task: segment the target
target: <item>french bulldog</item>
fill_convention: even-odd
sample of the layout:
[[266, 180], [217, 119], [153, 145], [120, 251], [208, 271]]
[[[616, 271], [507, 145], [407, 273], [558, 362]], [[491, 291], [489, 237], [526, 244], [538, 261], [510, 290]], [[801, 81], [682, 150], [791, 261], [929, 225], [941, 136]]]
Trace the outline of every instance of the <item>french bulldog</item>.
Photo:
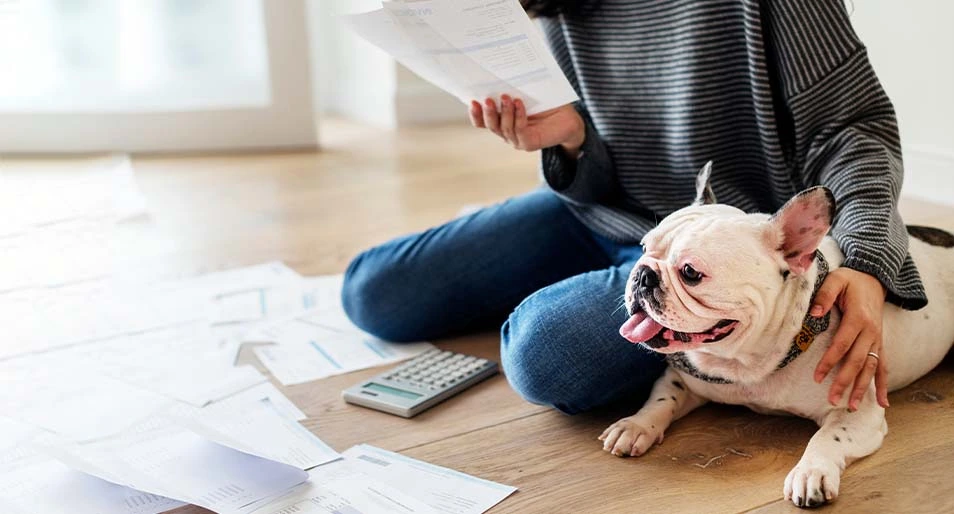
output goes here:
[[[746, 406], [760, 413], [795, 415], [814, 420], [820, 427], [785, 480], [782, 494], [799, 507], [814, 507], [837, 498], [841, 475], [848, 464], [877, 450], [887, 432], [884, 410], [876, 401], [874, 384], [870, 385], [856, 411], [847, 409], [847, 393], [837, 407], [826, 399], [837, 368], [820, 384], [812, 377], [839, 324], [840, 315], [836, 308], [824, 319], [807, 315], [815, 293], [828, 272], [841, 266], [845, 256], [828, 234], [836, 210], [832, 193], [824, 187], [810, 188], [795, 196], [774, 215], [746, 213], [732, 206], [715, 204], [708, 184], [711, 162], [698, 174], [696, 202], [667, 217], [641, 240], [645, 251], [628, 277], [624, 300], [630, 317], [619, 330], [624, 339], [665, 355], [669, 366], [655, 384], [648, 400], [636, 414], [617, 421], [602, 433], [603, 448], [617, 456], [640, 456], [661, 439], [671, 423], [709, 401]], [[889, 391], [900, 389], [933, 370], [954, 344], [954, 253], [954, 235], [928, 227], [909, 227], [909, 232], [931, 242], [911, 237], [909, 249], [922, 277], [930, 304], [918, 311], [907, 311], [888, 303], [884, 307], [882, 355], [868, 354], [866, 365], [875, 367], [880, 357], [890, 362]]]

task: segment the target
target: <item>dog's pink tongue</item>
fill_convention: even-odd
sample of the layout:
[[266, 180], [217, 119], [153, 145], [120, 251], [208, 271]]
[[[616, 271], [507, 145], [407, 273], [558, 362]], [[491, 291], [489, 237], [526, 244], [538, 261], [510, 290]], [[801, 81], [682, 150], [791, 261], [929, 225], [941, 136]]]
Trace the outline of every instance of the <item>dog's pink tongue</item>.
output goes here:
[[640, 311], [631, 316], [621, 327], [619, 332], [621, 336], [633, 343], [639, 343], [648, 341], [658, 334], [664, 327], [654, 320], [644, 312]]

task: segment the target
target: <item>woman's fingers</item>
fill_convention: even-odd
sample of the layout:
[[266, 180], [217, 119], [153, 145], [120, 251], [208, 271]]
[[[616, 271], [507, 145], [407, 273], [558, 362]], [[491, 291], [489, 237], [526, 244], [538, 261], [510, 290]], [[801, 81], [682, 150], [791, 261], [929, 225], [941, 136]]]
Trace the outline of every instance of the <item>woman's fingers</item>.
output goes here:
[[483, 110], [479, 102], [475, 100], [472, 100], [470, 105], [469, 114], [470, 120], [473, 126], [477, 128], [485, 128], [483, 117]]
[[500, 119], [496, 105], [493, 99], [487, 98], [485, 101], [483, 112], [483, 118], [485, 126], [494, 133], [499, 136], [503, 137], [500, 127]]
[[518, 98], [514, 100], [514, 129], [516, 141], [515, 145], [517, 149], [525, 150], [528, 149], [528, 144], [526, 130], [528, 125], [528, 121], [525, 106], [522, 100]]
[[[850, 394], [848, 404], [848, 408], [853, 411], [857, 409], [864, 396], [872, 382], [880, 365], [879, 359], [874, 358], [866, 353], [863, 359], [860, 371], [855, 379], [852, 392]], [[874, 343], [872, 350], [880, 346]]]
[[876, 392], [878, 403], [884, 408], [888, 408], [890, 405], [888, 398], [888, 370], [887, 365], [883, 360], [883, 345], [882, 349], [877, 352], [880, 357], [878, 361], [877, 371], [875, 376]]
[[[864, 330], [858, 334], [841, 366], [830, 389], [829, 401], [834, 405], [838, 404], [843, 397], [843, 393], [854, 385], [851, 395], [861, 387], [867, 387], [871, 382], [877, 363], [875, 359], [867, 355], [871, 348], [875, 346], [876, 339], [870, 331]], [[854, 410], [856, 406], [851, 406], [850, 402], [855, 398], [849, 395], [849, 409]], [[864, 375], [867, 379], [866, 383], [862, 385], [860, 379], [865, 377], [858, 375]]]
[[499, 104], [499, 110], [497, 103], [491, 98], [486, 98], [483, 103], [471, 101], [469, 112], [471, 124], [478, 128], [486, 128], [508, 142], [516, 149], [528, 149], [527, 132], [528, 120], [524, 103], [519, 99], [515, 99], [508, 95], [502, 95]]
[[514, 131], [514, 105], [512, 99], [507, 95], [502, 95], [501, 98], [500, 121], [500, 128], [502, 133], [502, 137], [509, 143], [516, 145], [516, 139]]

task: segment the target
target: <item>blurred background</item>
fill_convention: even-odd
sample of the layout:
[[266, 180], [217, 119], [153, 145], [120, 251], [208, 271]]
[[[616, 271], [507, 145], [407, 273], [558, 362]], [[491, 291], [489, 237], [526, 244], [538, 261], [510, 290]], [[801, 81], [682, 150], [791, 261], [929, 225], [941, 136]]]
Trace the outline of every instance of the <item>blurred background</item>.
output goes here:
[[[465, 122], [465, 109], [458, 102], [395, 63], [389, 56], [353, 36], [336, 21], [337, 14], [371, 10], [381, 5], [375, 0], [0, 0], [0, 149], [2, 153], [245, 151], [252, 149], [318, 148], [327, 117], [350, 120], [366, 126], [389, 129], [414, 126]], [[946, 27], [954, 8], [942, 0], [922, 0], [901, 3], [888, 0], [858, 0], [847, 4], [857, 31], [869, 47], [872, 60], [899, 113], [908, 171], [906, 192], [946, 203], [954, 192], [954, 174], [948, 173], [954, 163], [954, 103], [949, 92], [954, 89], [954, 35]]]

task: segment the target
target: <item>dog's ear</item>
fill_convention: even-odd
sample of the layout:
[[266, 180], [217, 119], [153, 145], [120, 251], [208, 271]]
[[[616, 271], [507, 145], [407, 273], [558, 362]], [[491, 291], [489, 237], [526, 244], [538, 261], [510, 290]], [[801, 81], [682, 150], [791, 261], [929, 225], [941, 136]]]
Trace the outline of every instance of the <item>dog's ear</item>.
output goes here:
[[835, 200], [831, 191], [825, 187], [819, 186], [805, 190], [794, 197], [772, 216], [769, 221], [770, 239], [788, 263], [792, 272], [800, 274], [806, 271], [811, 265], [815, 252], [830, 229], [835, 213]]
[[712, 161], [710, 160], [701, 168], [697, 175], [696, 182], [696, 195], [693, 204], [695, 205], [712, 204], [718, 203], [709, 183], [712, 169]]

